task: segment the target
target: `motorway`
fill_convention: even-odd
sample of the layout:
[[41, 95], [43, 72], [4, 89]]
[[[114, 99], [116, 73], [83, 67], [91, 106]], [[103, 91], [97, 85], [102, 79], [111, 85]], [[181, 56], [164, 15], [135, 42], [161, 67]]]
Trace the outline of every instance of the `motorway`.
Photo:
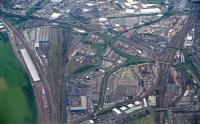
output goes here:
[[80, 22], [78, 21], [73, 21], [75, 20], [71, 21], [57, 20], [55, 20], [49, 19], [35, 16], [23, 15], [13, 13], [4, 11], [2, 10], [0, 10], [0, 15], [3, 17], [8, 17], [19, 18], [25, 20], [36, 20], [40, 22], [44, 22], [53, 24], [54, 23], [59, 25], [57, 26], [59, 26], [71, 29], [72, 27], [76, 27], [81, 29], [84, 28], [86, 30], [90, 30], [89, 28]]

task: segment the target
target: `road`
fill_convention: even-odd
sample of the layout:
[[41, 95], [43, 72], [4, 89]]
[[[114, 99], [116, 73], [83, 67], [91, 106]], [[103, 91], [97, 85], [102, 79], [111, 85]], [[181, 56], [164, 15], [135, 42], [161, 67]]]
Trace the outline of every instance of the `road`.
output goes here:
[[198, 105], [190, 105], [186, 106], [174, 107], [168, 107], [156, 108], [156, 111], [166, 111], [170, 110], [174, 112], [181, 111], [189, 111], [193, 110], [194, 111], [199, 111], [200, 110], [200, 106]]
[[72, 29], [70, 28], [74, 27], [86, 30], [90, 30], [88, 26], [85, 25], [78, 21], [70, 21], [56, 20], [44, 18], [30, 15], [24, 15], [16, 14], [9, 12], [7, 12], [0, 10], [0, 15], [4, 17], [8, 17], [19, 18], [25, 20], [36, 20], [40, 22], [44, 22], [54, 24], [52, 23], [58, 24], [58, 26], [67, 28]]

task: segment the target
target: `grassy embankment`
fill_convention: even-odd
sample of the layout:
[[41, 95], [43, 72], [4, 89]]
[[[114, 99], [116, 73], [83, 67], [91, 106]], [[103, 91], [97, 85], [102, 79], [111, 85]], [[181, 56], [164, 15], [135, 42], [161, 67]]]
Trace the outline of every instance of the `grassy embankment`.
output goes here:
[[155, 114], [149, 114], [151, 115], [147, 115], [147, 116], [136, 119], [128, 123], [129, 124], [155, 124]]
[[36, 122], [36, 109], [35, 100], [32, 88], [29, 81], [27, 73], [24, 70], [17, 60], [11, 48], [11, 46], [8, 40], [7, 34], [3, 33], [0, 33], [0, 123], [3, 124], [35, 124]]
[[191, 75], [199, 80], [200, 79], [200, 75], [197, 69], [194, 65], [191, 59], [192, 55], [187, 52], [187, 50], [184, 50], [182, 51], [185, 57], [185, 63], [183, 65], [185, 69], [186, 69], [189, 74], [191, 74]]

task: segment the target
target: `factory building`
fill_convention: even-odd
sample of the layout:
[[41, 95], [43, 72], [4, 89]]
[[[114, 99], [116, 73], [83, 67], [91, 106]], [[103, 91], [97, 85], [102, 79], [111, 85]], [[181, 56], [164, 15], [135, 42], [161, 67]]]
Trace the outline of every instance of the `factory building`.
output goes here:
[[58, 3], [64, 1], [62, 0], [51, 0], [52, 3]]
[[143, 98], [144, 107], [147, 107], [147, 102], [146, 98]]
[[119, 108], [121, 109], [119, 110], [123, 111], [127, 110], [127, 107], [124, 106]]
[[148, 99], [148, 104], [151, 106], [156, 106], [156, 96], [149, 96]]
[[61, 15], [61, 13], [57, 13], [56, 12], [52, 13], [52, 14], [50, 18], [51, 19], [56, 19], [60, 17]]
[[76, 97], [69, 99], [74, 101], [70, 102], [72, 103], [70, 108], [68, 108], [72, 111], [82, 111], [87, 110], [87, 100], [86, 96], [81, 96], [78, 98], [74, 98]]
[[161, 13], [161, 12], [160, 8], [148, 8], [146, 9], [140, 9], [141, 14], [157, 14]]
[[116, 108], [115, 108], [111, 110], [113, 111], [112, 112], [116, 115], [120, 115], [122, 112]]
[[47, 26], [41, 26], [43, 27], [39, 27], [37, 28], [35, 33], [37, 34], [35, 34], [36, 38], [35, 43], [35, 47], [39, 47], [39, 45], [41, 42], [45, 42], [49, 41], [49, 33], [50, 35], [49, 31], [49, 27]]
[[134, 106], [133, 104], [129, 104], [127, 105], [129, 109], [130, 108]]
[[139, 106], [135, 106], [125, 111], [126, 114], [129, 114], [135, 111], [141, 110], [143, 108], [142, 105], [137, 105]]
[[20, 52], [21, 50], [21, 54], [29, 71], [30, 74], [34, 82], [40, 81], [40, 78], [37, 70], [35, 66], [35, 65], [31, 59], [29, 54], [28, 53], [26, 49], [21, 49]]

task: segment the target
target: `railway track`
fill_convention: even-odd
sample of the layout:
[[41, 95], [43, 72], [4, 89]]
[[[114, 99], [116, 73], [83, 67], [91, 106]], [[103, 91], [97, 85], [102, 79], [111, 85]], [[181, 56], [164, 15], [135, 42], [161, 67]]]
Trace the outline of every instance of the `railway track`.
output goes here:
[[58, 117], [57, 116], [56, 108], [53, 101], [51, 89], [46, 78], [46, 75], [45, 68], [40, 62], [36, 55], [35, 55], [33, 50], [30, 49], [27, 45], [25, 40], [21, 34], [7, 22], [2, 18], [1, 19], [6, 26], [10, 31], [11, 32], [16, 36], [26, 49], [31, 57], [36, 66], [37, 69], [42, 81], [42, 85], [44, 86], [44, 89], [46, 93], [47, 101], [49, 109], [49, 113], [50, 115], [51, 116], [47, 117], [47, 115], [43, 115], [49, 119], [45, 119], [47, 120], [46, 123], [51, 124], [51, 123], [55, 124], [58, 122], [55, 122]]
[[[165, 102], [164, 97], [165, 99], [166, 86], [168, 79], [168, 78], [170, 71], [170, 65], [164, 64], [165, 63], [160, 63], [160, 77], [157, 82], [160, 89], [159, 102], [159, 106], [162, 107], [163, 107]], [[184, 41], [184, 39], [189, 31], [193, 28], [195, 20], [196, 20], [197, 14], [194, 14], [189, 16], [188, 20], [181, 30], [181, 31], [176, 34], [178, 35], [176, 35], [172, 38], [170, 42], [170, 46], [172, 46], [176, 48], [178, 47], [182, 47], [180, 46]], [[166, 61], [172, 62], [175, 56], [177, 49], [175, 49], [167, 47], [163, 52], [161, 56], [161, 60]]]

